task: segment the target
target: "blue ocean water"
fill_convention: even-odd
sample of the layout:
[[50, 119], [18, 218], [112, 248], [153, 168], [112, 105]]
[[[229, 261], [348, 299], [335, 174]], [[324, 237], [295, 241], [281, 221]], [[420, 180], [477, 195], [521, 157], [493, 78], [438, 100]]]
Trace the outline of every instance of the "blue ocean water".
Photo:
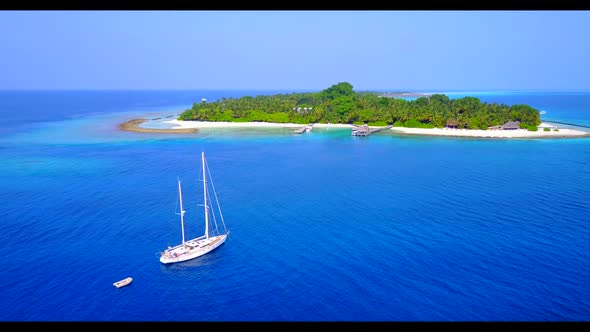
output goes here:
[[[120, 132], [116, 124], [135, 116], [158, 117], [176, 114], [202, 98], [211, 99], [252, 94], [246, 91], [0, 91], [0, 206], [0, 237], [6, 260], [0, 272], [0, 321], [586, 321], [590, 319], [590, 139], [476, 139], [408, 136], [383, 133], [354, 139], [346, 129], [314, 129], [311, 134], [295, 135], [284, 129], [204, 130], [196, 134], [176, 135]], [[180, 221], [176, 213], [177, 177], [182, 178], [189, 237], [204, 232], [198, 175], [201, 150], [206, 153], [230, 236], [226, 243], [208, 255], [183, 263], [162, 266], [156, 253], [180, 241]], [[547, 112], [544, 117], [555, 121], [590, 122], [590, 93], [497, 93], [475, 95], [489, 102], [528, 103]], [[111, 283], [131, 275], [134, 282], [118, 290]]]

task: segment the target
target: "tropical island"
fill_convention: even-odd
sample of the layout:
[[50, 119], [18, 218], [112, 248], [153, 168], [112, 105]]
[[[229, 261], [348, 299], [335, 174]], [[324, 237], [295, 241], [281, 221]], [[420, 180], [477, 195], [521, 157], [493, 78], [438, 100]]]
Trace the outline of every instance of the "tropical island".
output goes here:
[[541, 123], [539, 111], [527, 105], [511, 105], [482, 103], [477, 97], [466, 97], [453, 100], [443, 94], [435, 94], [428, 97], [420, 97], [414, 100], [384, 97], [374, 93], [358, 93], [353, 90], [353, 86], [347, 82], [341, 82], [319, 92], [250, 96], [238, 98], [223, 98], [219, 101], [194, 103], [191, 109], [184, 111], [177, 120], [186, 121], [260, 122], [307, 124], [316, 123], [366, 124], [370, 126], [387, 126], [415, 128], [442, 128], [448, 124], [456, 128], [475, 129], [485, 130], [489, 127], [502, 125], [509, 121], [519, 121], [520, 127], [533, 130]]
[[590, 135], [584, 131], [557, 127], [542, 123], [537, 109], [525, 104], [510, 105], [481, 102], [479, 98], [471, 97], [452, 99], [443, 94], [355, 92], [349, 82], [340, 82], [324, 90], [317, 92], [248, 96], [237, 98], [224, 98], [209, 102], [202, 100], [180, 114], [176, 120], [166, 122], [176, 126], [170, 129], [159, 129], [159, 132], [212, 127], [298, 127], [309, 124], [319, 127], [343, 126], [352, 128], [364, 125], [366, 127], [388, 127], [402, 134], [420, 135], [483, 137], [580, 137]]

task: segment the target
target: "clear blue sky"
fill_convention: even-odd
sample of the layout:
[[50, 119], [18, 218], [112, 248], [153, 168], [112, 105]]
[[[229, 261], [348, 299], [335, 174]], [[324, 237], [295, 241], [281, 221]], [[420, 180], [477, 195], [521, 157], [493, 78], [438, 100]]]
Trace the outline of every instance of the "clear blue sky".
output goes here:
[[402, 89], [425, 90], [590, 90], [590, 11], [259, 11], [0, 11], [0, 89], [254, 89], [317, 90], [342, 81], [350, 82], [358, 90], [370, 89], [393, 90]]

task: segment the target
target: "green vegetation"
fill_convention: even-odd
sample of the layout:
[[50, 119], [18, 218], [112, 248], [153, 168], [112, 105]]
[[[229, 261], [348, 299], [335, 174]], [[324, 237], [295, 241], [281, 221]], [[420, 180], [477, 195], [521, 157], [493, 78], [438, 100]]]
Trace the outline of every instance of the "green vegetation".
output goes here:
[[397, 98], [380, 97], [375, 93], [356, 93], [350, 83], [341, 82], [319, 92], [251, 96], [236, 98], [225, 98], [212, 102], [194, 103], [191, 109], [186, 110], [179, 116], [179, 120], [249, 122], [299, 123], [332, 123], [365, 124], [380, 126], [389, 125], [420, 128], [441, 128], [449, 124], [457, 128], [486, 129], [490, 126], [498, 126], [510, 121], [519, 121], [524, 128], [541, 124], [539, 111], [527, 105], [511, 105], [482, 103], [478, 98], [468, 97], [451, 100], [448, 96], [441, 94], [409, 100]]
[[543, 130], [547, 132], [551, 131], [550, 130], [550, 128], [544, 128]]
[[534, 125], [529, 125], [527, 129], [529, 130], [527, 131], [538, 131], [538, 127]]

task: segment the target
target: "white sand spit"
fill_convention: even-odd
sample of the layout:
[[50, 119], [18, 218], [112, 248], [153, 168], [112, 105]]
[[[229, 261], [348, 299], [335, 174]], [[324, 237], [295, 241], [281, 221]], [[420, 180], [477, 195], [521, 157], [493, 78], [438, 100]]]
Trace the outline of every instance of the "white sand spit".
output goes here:
[[464, 129], [438, 128], [416, 128], [392, 127], [391, 130], [402, 133], [420, 135], [443, 136], [466, 137], [499, 138], [538, 138], [561, 137], [581, 137], [590, 135], [590, 133], [584, 131], [564, 128], [558, 130], [544, 131], [541, 129], [537, 131], [529, 131], [525, 129], [509, 130], [486, 130]]

